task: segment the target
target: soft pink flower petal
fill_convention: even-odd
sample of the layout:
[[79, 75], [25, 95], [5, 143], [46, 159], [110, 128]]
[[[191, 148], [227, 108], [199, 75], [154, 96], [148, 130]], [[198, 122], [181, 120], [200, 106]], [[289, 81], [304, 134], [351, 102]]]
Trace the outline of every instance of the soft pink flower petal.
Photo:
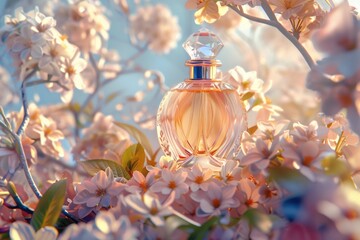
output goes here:
[[332, 10], [325, 21], [324, 27], [318, 30], [313, 33], [313, 41], [314, 45], [318, 50], [329, 53], [334, 54], [345, 51], [348, 51], [352, 49], [356, 46], [357, 33], [356, 18], [351, 14], [349, 5], [347, 1], [343, 1], [339, 6]]

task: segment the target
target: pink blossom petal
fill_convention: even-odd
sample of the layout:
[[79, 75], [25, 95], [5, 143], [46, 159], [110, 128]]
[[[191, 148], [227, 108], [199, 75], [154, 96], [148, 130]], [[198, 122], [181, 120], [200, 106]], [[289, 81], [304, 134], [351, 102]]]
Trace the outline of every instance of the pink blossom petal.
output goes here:
[[249, 165], [262, 160], [263, 159], [263, 155], [257, 152], [250, 152], [241, 159], [241, 164], [244, 165]]
[[143, 174], [138, 171], [134, 171], [133, 174], [133, 178], [136, 182], [140, 183], [144, 181], [145, 181], [145, 176], [144, 178]]
[[107, 207], [111, 206], [110, 205], [111, 200], [111, 196], [107, 194], [105, 195], [101, 198], [99, 205], [100, 203], [100, 206]]
[[202, 200], [200, 203], [200, 208], [206, 213], [207, 213], [211, 214], [214, 210], [214, 206], [210, 204], [207, 200]]
[[76, 195], [73, 200], [74, 203], [77, 204], [81, 204], [86, 203], [89, 197], [89, 196], [93, 195], [89, 192], [90, 191], [84, 190], [80, 192], [76, 194]]
[[228, 199], [229, 199], [230, 197], [231, 199], [234, 194], [236, 190], [236, 187], [232, 186], [225, 186], [227, 187], [223, 188], [222, 193], [223, 196]]
[[340, 52], [347, 51], [356, 46], [357, 32], [355, 23], [356, 19], [351, 14], [349, 5], [347, 1], [344, 1], [330, 13], [325, 21], [324, 27], [318, 30], [313, 33], [313, 39], [314, 45], [319, 51], [327, 52], [332, 54], [336, 54]]
[[167, 187], [165, 183], [161, 181], [154, 183], [151, 188], [152, 191], [157, 192], [161, 192], [163, 188]]
[[140, 200], [134, 195], [131, 195], [125, 198], [125, 200], [126, 204], [136, 211], [142, 214], [148, 214], [148, 210], [149, 209], [145, 208], [144, 203]]
[[108, 187], [109, 181], [108, 183], [108, 178], [105, 172], [103, 171], [99, 171], [92, 179], [92, 181], [96, 183], [99, 187], [99, 188], [106, 189]]
[[89, 195], [85, 202], [86, 206], [89, 207], [95, 207], [98, 203], [99, 205], [100, 199], [100, 197], [95, 196], [91, 195], [90, 197]]
[[35, 237], [35, 232], [32, 226], [24, 222], [21, 222], [19, 221], [12, 224], [11, 225], [9, 235], [10, 233], [10, 238], [13, 239], [23, 240], [34, 239]]
[[163, 226], [165, 223], [164, 219], [163, 219], [158, 216], [150, 215], [150, 220], [157, 226]]
[[310, 141], [303, 144], [299, 147], [303, 157], [310, 157], [315, 158], [319, 153], [319, 146], [316, 142]]

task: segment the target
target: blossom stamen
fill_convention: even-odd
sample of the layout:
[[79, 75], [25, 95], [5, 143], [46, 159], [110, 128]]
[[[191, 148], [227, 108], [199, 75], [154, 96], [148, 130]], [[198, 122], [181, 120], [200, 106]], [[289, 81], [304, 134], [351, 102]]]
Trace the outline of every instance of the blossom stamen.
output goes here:
[[216, 198], [212, 200], [212, 204], [214, 208], [217, 208], [221, 206], [221, 202], [220, 199]]
[[171, 189], [175, 189], [177, 186], [175, 182], [176, 181], [170, 181], [168, 185], [169, 188]]
[[204, 179], [203, 176], [198, 176], [196, 177], [194, 182], [198, 184], [199, 184], [203, 183]]
[[107, 192], [106, 189], [104, 189], [98, 188], [96, 191], [96, 196], [99, 197], [106, 195]]

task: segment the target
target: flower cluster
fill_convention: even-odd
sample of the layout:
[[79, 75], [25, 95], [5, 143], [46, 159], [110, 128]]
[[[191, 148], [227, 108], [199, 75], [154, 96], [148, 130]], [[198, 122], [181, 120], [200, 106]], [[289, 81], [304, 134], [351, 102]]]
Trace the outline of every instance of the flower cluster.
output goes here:
[[[115, 179], [109, 168], [96, 174], [90, 181], [86, 180], [78, 186], [72, 204], [73, 208], [88, 215], [94, 209], [107, 211], [119, 217], [125, 215], [131, 216], [130, 220], [141, 240], [147, 236], [178, 239], [189, 237], [190, 231], [176, 229], [162, 233], [160, 229], [169, 227], [171, 216], [178, 216], [193, 224], [204, 224], [212, 219], [216, 219], [206, 236], [222, 237], [225, 233], [230, 238], [242, 237], [238, 234], [250, 235], [268, 239], [274, 235], [283, 240], [295, 232], [317, 236], [321, 238], [334, 234], [340, 239], [345, 236], [352, 237], [358, 236], [355, 228], [348, 229], [344, 224], [356, 224], [360, 207], [352, 198], [347, 198], [346, 203], [340, 201], [343, 197], [358, 193], [353, 189], [334, 184], [334, 182], [346, 182], [351, 171], [346, 162], [350, 157], [348, 150], [359, 145], [358, 137], [350, 131], [343, 115], [338, 115], [335, 119], [324, 117], [319, 122], [315, 121], [306, 126], [299, 123], [290, 124], [280, 121], [265, 120], [257, 122], [257, 130], [248, 133], [248, 138], [243, 140], [242, 155], [238, 160], [227, 160], [218, 170], [198, 164], [186, 168], [180, 167], [176, 161], [168, 157], [161, 157], [156, 166], [147, 166], [148, 171], [135, 171], [129, 180], [121, 183]], [[91, 231], [90, 224], [76, 226], [72, 236], [77, 236], [79, 231]], [[319, 231], [323, 224], [336, 226], [328, 230]], [[257, 223], [252, 223], [248, 216], [259, 218]], [[233, 225], [228, 225], [229, 221], [242, 218]], [[307, 193], [314, 191], [318, 192], [315, 196]], [[294, 213], [287, 208], [297, 208]], [[275, 214], [270, 219], [268, 213]], [[154, 225], [147, 225], [150, 220]], [[333, 183], [333, 188], [327, 185]]]
[[[21, 139], [25, 154], [26, 157], [29, 164], [35, 164], [38, 160], [38, 151], [43, 155], [57, 159], [64, 157], [64, 150], [60, 141], [65, 137], [60, 130], [58, 130], [56, 122], [51, 118], [44, 116], [34, 103], [29, 105], [29, 124], [24, 134]], [[7, 171], [14, 172], [20, 163], [17, 156], [16, 145], [13, 140], [6, 135], [1, 137], [2, 142], [1, 155], [1, 162], [2, 166], [1, 170], [6, 172]], [[13, 129], [18, 129], [21, 123], [23, 113], [11, 113], [8, 118], [11, 123], [13, 123]]]
[[110, 159], [116, 161], [121, 161], [121, 156], [125, 149], [130, 146], [131, 143], [129, 134], [125, 131], [114, 124], [114, 118], [111, 116], [105, 116], [101, 113], [97, 113], [94, 118], [92, 125], [87, 128], [83, 129], [83, 136], [81, 140], [77, 142], [72, 151], [76, 159], [102, 159], [100, 158]]
[[279, 21], [298, 39], [303, 39], [309, 36], [310, 32], [321, 25], [325, 12], [315, 0], [267, 0], [263, 3], [259, 0], [224, 0], [220, 1], [204, 0], [188, 0], [185, 6], [189, 9], [195, 9], [197, 10], [194, 15], [196, 23], [201, 24], [202, 22], [213, 23], [223, 16], [226, 16], [229, 9], [228, 6], [240, 8], [242, 13], [244, 7], [248, 6], [253, 7], [264, 6], [265, 3], [269, 7], [268, 11], [272, 11], [272, 14], [277, 13], [281, 16], [275, 21]]
[[75, 87], [79, 89], [83, 88], [83, 80], [80, 74], [86, 66], [85, 60], [79, 57], [79, 53], [77, 47], [69, 43], [64, 35], [60, 34], [56, 27], [56, 22], [53, 18], [44, 15], [37, 9], [26, 13], [21, 9], [17, 9], [14, 17], [10, 16], [5, 17], [5, 25], [1, 33], [3, 42], [5, 43], [13, 59], [13, 63], [16, 68], [20, 80], [22, 81], [32, 76], [37, 71], [39, 71], [39, 76], [47, 83], [50, 90], [60, 92], [64, 101], [69, 101], [72, 96], [72, 91]]
[[87, 53], [89, 52], [96, 53], [103, 47], [104, 43], [108, 38], [108, 31], [110, 27], [110, 22], [104, 14], [105, 10], [97, 0], [76, 0], [62, 5], [61, 3], [54, 8], [54, 16], [61, 28], [68, 37], [70, 42], [76, 45], [82, 52]]
[[360, 134], [360, 121], [358, 101], [359, 101], [359, 85], [360, 67], [359, 63], [360, 41], [359, 29], [360, 23], [351, 12], [348, 4], [346, 1], [334, 9], [327, 17], [324, 24], [324, 27], [314, 32], [313, 37], [313, 41], [316, 48], [320, 51], [325, 53], [326, 57], [318, 62], [317, 67], [311, 71], [308, 76], [308, 87], [318, 92], [322, 100], [322, 110], [325, 114], [334, 115], [345, 107], [347, 110], [347, 116], [353, 130]]
[[238, 93], [243, 101], [248, 114], [249, 127], [251, 127], [258, 122], [265, 121], [274, 120], [274, 117], [279, 116], [279, 114], [282, 110], [281, 108], [271, 103], [271, 100], [265, 96], [271, 87], [271, 81], [265, 84], [263, 80], [259, 79], [256, 72], [247, 72], [241, 67], [237, 66], [226, 73], [223, 78], [223, 81], [229, 83], [236, 88]]
[[177, 20], [171, 13], [168, 8], [160, 4], [154, 6], [142, 7], [137, 9], [137, 13], [130, 17], [131, 33], [135, 41], [138, 41], [144, 43], [150, 47], [148, 48], [155, 52], [160, 53], [166, 53], [176, 46], [178, 40], [180, 36], [180, 29], [178, 25]]

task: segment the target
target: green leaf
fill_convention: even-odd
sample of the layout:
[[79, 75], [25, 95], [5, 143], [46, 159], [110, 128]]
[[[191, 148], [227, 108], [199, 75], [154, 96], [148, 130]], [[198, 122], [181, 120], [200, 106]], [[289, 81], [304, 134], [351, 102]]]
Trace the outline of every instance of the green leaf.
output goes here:
[[10, 240], [10, 236], [8, 231], [7, 233], [4, 233], [0, 235], [0, 240]]
[[284, 167], [273, 167], [269, 168], [270, 177], [269, 177], [271, 181], [274, 181], [282, 187], [292, 193], [303, 193], [309, 187], [310, 183], [311, 183], [309, 179], [308, 179], [297, 170]]
[[208, 234], [210, 229], [218, 222], [219, 218], [217, 217], [213, 217], [206, 222], [200, 227], [199, 227], [190, 235], [188, 239], [191, 240], [201, 240], [206, 239], [207, 235]]
[[149, 157], [153, 156], [153, 152], [152, 147], [149, 140], [144, 133], [143, 133], [138, 129], [133, 126], [123, 123], [118, 122], [114, 122], [114, 124], [123, 129], [126, 131], [138, 141], [144, 148], [149, 156]]
[[92, 176], [96, 175], [100, 170], [101, 170], [105, 171], [107, 167], [110, 167], [114, 175], [114, 177], [123, 177], [130, 180], [130, 176], [123, 167], [119, 164], [111, 160], [101, 159], [94, 159], [92, 160], [88, 160], [79, 162], [79, 164], [83, 167], [86, 172]]
[[36, 231], [43, 227], [48, 226], [54, 226], [56, 223], [60, 215], [65, 198], [66, 192], [66, 179], [57, 182], [52, 185], [45, 193], [40, 200], [34, 212], [33, 216], [31, 220], [31, 224]]
[[144, 167], [145, 159], [146, 158], [144, 149], [141, 144], [134, 144], [127, 148], [124, 152], [122, 158], [122, 165], [128, 173], [132, 174], [135, 171], [139, 171], [141, 172]]

